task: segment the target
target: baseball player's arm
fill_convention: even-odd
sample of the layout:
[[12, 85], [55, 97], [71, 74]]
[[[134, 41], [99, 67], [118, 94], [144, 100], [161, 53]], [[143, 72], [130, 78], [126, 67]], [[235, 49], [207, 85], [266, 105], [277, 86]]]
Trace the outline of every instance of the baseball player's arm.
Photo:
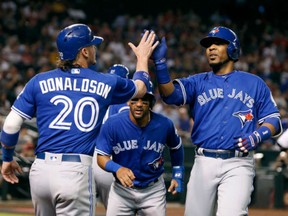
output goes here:
[[238, 137], [235, 137], [235, 148], [240, 151], [245, 152], [256, 149], [258, 146], [258, 144], [268, 139], [277, 133], [281, 133], [282, 129], [282, 126], [279, 118], [277, 117], [272, 117], [265, 119], [265, 120], [258, 129], [253, 132], [250, 134], [246, 134], [242, 136]]
[[129, 169], [120, 165], [112, 160], [111, 160], [110, 156], [97, 154], [97, 162], [100, 167], [106, 171], [114, 173], [116, 176], [116, 177], [124, 187], [132, 187], [133, 185], [133, 181], [135, 178], [134, 173]]
[[138, 98], [144, 96], [146, 92], [149, 85], [149, 79], [150, 81], [148, 70], [148, 62], [151, 55], [153, 51], [157, 46], [159, 42], [154, 43], [155, 37], [155, 33], [152, 31], [145, 31], [144, 35], [142, 37], [138, 46], [137, 47], [133, 44], [130, 41], [128, 44], [135, 54], [137, 58], [136, 72], [135, 72], [133, 76], [133, 80], [135, 80], [135, 83], [137, 88], [137, 92], [135, 96], [136, 97]]
[[184, 161], [184, 150], [183, 146], [180, 141], [180, 144], [175, 148], [170, 149], [170, 153], [172, 169], [172, 179], [170, 185], [168, 189], [168, 192], [171, 192], [173, 196], [179, 192], [183, 192], [184, 190], [184, 165], [183, 167]]
[[19, 116], [16, 112], [12, 110], [8, 115], [5, 120], [1, 134], [2, 156], [2, 160], [3, 160], [1, 172], [4, 179], [8, 182], [13, 184], [19, 182], [18, 176], [17, 178], [16, 173], [22, 173], [22, 170], [18, 163], [14, 160], [13, 161], [13, 156], [15, 148], [16, 143], [17, 145], [20, 129], [22, 124], [24, 120], [21, 116]]
[[283, 148], [288, 149], [288, 129], [286, 129], [286, 131], [277, 139], [277, 143]]
[[184, 100], [183, 101], [183, 96], [181, 90], [176, 88], [174, 87], [176, 87], [170, 77], [166, 60], [167, 52], [167, 47], [165, 37], [161, 38], [161, 42], [152, 53], [151, 58], [153, 61], [155, 65], [155, 72], [158, 83], [159, 89], [160, 94], [165, 103], [169, 104], [182, 105]]

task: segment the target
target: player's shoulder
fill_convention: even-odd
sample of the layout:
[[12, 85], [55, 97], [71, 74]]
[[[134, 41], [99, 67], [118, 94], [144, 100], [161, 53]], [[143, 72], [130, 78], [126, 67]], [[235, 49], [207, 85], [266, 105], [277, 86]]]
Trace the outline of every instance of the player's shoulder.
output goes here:
[[194, 81], [192, 80], [198, 81], [205, 80], [210, 77], [213, 72], [211, 71], [207, 72], [203, 72], [192, 74], [187, 77], [179, 79], [181, 80], [185, 79], [189, 81]]
[[129, 117], [129, 112], [124, 111], [122, 112], [121, 112], [114, 114], [110, 116], [109, 117], [106, 121], [105, 123], [111, 124], [117, 126], [117, 122], [118, 123], [123, 120], [128, 118], [126, 117]]
[[173, 124], [173, 121], [171, 119], [164, 115], [160, 113], [157, 113], [152, 111], [151, 113], [152, 115], [152, 119], [153, 117], [154, 121], [159, 123], [164, 126], [164, 125], [168, 125]]
[[233, 76], [235, 74], [236, 79], [240, 79], [249, 80], [253, 82], [257, 82], [264, 83], [266, 82], [260, 77], [254, 74], [244, 71], [236, 70], [234, 74], [233, 72]]

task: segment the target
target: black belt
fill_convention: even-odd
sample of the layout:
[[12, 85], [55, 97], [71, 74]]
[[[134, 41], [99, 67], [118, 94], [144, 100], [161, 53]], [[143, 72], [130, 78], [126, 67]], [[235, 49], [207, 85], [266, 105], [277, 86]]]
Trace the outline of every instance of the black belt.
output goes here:
[[[144, 189], [148, 187], [152, 186], [159, 181], [159, 178], [156, 179], [148, 184], [146, 185], [137, 186], [139, 185], [134, 185], [130, 188], [137, 189]], [[116, 178], [116, 183], [120, 184], [121, 185], [122, 185], [120, 181]]]
[[249, 152], [245, 153], [233, 150], [215, 150], [199, 148], [197, 147], [195, 151], [196, 153], [196, 155], [200, 155], [208, 157], [216, 158], [227, 159], [237, 157], [247, 157], [249, 154]]
[[[80, 155], [66, 154], [61, 154], [62, 156], [62, 161], [71, 162], [81, 162], [81, 160]], [[38, 153], [37, 155], [37, 159], [41, 159], [45, 160], [45, 155], [46, 157], [45, 153]], [[58, 157], [56, 156], [50, 155], [52, 156], [50, 157]]]

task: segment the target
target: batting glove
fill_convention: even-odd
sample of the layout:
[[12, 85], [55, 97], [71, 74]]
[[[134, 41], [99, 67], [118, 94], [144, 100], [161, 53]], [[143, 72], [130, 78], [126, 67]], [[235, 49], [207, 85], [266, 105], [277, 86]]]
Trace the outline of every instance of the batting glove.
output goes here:
[[243, 136], [234, 138], [234, 143], [235, 149], [242, 152], [247, 152], [256, 149], [259, 143], [271, 137], [271, 131], [268, 127], [264, 126], [261, 126], [259, 129], [250, 134], [247, 134]]
[[184, 166], [173, 166], [172, 169], [172, 179], [176, 180], [177, 184], [178, 182], [178, 187], [175, 188], [176, 191], [181, 193], [182, 192], [184, 191]]
[[167, 48], [168, 50], [165, 37], [164, 36], [161, 40], [161, 42], [159, 44], [154, 50], [151, 56], [152, 60], [153, 60], [155, 65], [156, 65], [156, 68], [163, 64], [166, 64]]

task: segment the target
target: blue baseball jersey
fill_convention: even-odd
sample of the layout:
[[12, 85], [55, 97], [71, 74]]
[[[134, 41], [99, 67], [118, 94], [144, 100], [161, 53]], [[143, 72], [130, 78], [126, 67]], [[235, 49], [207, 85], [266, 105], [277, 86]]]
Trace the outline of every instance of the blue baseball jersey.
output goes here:
[[211, 149], [234, 149], [233, 138], [248, 133], [252, 133], [257, 127], [257, 125], [263, 123], [266, 117], [280, 117], [279, 111], [273, 98], [270, 90], [263, 80], [257, 76], [241, 71], [234, 71], [225, 75], [216, 75], [211, 71], [190, 76], [186, 78], [177, 79], [173, 82], [182, 94], [183, 104], [189, 104], [191, 113], [194, 120], [193, 130], [191, 136], [193, 143], [204, 148]]
[[100, 129], [104, 116], [110, 104], [118, 104], [126, 102], [133, 97], [136, 92], [136, 88], [135, 83], [131, 80], [108, 74], [99, 73], [87, 68], [73, 68], [71, 71], [65, 72], [60, 69], [57, 69], [38, 74], [31, 79], [26, 85], [13, 104], [12, 109], [24, 118], [29, 120], [36, 115], [39, 134], [39, 139], [36, 148], [35, 153], [48, 151], [54, 153], [77, 153], [93, 155], [95, 146], [95, 141]]
[[132, 170], [136, 178], [133, 182], [135, 186], [143, 186], [156, 179], [165, 171], [163, 165], [164, 163], [163, 152], [166, 145], [171, 149], [180, 149], [182, 145], [181, 138], [179, 137], [172, 121], [163, 115], [151, 112], [151, 120], [145, 127], [141, 128], [135, 125], [131, 120], [129, 116], [129, 112], [124, 112], [111, 116], [104, 124], [97, 139], [96, 149], [95, 150], [98, 154], [112, 156], [113, 160], [117, 163]]
[[114, 104], [109, 106], [107, 111], [103, 119], [103, 123], [111, 116], [124, 111], [129, 111], [130, 108], [127, 103], [123, 103], [121, 104]]

